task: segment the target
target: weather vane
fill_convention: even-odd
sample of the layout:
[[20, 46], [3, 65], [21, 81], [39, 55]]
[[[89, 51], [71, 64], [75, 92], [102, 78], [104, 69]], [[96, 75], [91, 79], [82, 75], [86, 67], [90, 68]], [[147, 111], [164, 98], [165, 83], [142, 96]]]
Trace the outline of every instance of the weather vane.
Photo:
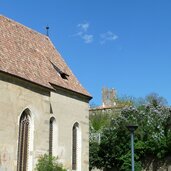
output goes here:
[[47, 24], [46, 29], [46, 36], [50, 37], [49, 36], [49, 26]]

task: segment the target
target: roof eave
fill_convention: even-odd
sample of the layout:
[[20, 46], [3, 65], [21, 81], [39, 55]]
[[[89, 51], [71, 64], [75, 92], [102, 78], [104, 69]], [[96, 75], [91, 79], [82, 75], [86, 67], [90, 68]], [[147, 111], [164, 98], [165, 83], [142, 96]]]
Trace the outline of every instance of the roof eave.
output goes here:
[[85, 99], [85, 100], [89, 102], [93, 97], [90, 95], [89, 95], [82, 93], [69, 89], [66, 88], [58, 85], [56, 85], [52, 83], [50, 83], [53, 88], [53, 89], [58, 90], [62, 90], [66, 91], [70, 94], [75, 94], [73, 95], [79, 96]]

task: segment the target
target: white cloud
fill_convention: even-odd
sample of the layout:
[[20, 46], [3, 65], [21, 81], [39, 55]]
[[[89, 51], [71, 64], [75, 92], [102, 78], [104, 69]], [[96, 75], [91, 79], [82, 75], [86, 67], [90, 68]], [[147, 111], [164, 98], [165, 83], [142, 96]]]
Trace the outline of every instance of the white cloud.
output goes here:
[[94, 36], [93, 35], [88, 33], [88, 31], [90, 24], [87, 22], [79, 24], [77, 26], [79, 30], [77, 30], [79, 31], [72, 36], [76, 36], [79, 37], [85, 42], [83, 43], [88, 43], [86, 44], [94, 42], [93, 41]]
[[107, 32], [100, 35], [101, 40], [100, 43], [103, 44], [107, 42], [105, 41], [114, 41], [119, 38], [118, 37], [118, 36], [112, 32], [111, 31], [107, 31]]
[[91, 43], [93, 40], [93, 35], [85, 34], [80, 37], [84, 40], [85, 43]]
[[[89, 33], [90, 24], [87, 22], [82, 22], [84, 23], [80, 23], [76, 25], [77, 29], [77, 32], [74, 34], [72, 35], [79, 38], [83, 40], [85, 44], [92, 43], [94, 40], [94, 35]], [[101, 34], [100, 35], [100, 42], [101, 44], [105, 44], [108, 41], [114, 41], [119, 38], [118, 37], [118, 36], [112, 32], [110, 31], [106, 31], [108, 32], [105, 32]]]
[[86, 23], [82, 23], [77, 25], [77, 27], [78, 27], [84, 32], [86, 32], [87, 31], [89, 27], [89, 23], [87, 21]]

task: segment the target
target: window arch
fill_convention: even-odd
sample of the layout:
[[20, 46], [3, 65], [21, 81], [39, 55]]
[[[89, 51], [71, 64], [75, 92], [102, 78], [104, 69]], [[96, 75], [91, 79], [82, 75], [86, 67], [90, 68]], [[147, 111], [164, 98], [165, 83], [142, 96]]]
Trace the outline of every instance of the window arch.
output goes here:
[[57, 154], [57, 145], [58, 147], [57, 138], [57, 133], [58, 135], [57, 131], [57, 127], [56, 120], [54, 117], [51, 117], [49, 123], [49, 155], [51, 155], [56, 156]]
[[29, 145], [30, 135], [29, 137], [30, 131], [30, 113], [28, 109], [27, 109], [21, 114], [19, 122], [19, 128], [18, 145], [18, 150], [17, 167], [17, 171], [27, 171], [28, 169], [29, 150]]
[[81, 170], [81, 132], [80, 127], [78, 122], [77, 122], [73, 125], [72, 132], [72, 170]]

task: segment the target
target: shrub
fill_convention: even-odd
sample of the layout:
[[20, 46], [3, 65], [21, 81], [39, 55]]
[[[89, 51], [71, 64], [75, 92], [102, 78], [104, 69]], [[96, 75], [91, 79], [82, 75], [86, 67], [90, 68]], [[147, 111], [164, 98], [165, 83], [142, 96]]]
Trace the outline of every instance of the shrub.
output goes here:
[[58, 162], [57, 163], [57, 158], [53, 156], [45, 154], [39, 157], [41, 158], [38, 159], [38, 163], [36, 165], [36, 171], [66, 171], [66, 169], [64, 169], [62, 164]]

